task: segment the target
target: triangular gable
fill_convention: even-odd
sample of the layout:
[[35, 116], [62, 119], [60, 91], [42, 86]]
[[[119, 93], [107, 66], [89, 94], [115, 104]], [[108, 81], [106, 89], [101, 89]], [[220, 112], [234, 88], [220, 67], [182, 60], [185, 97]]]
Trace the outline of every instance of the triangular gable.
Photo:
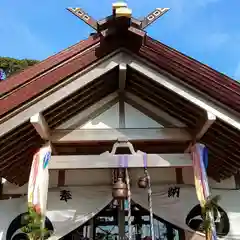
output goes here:
[[[80, 129], [98, 129], [121, 128], [119, 122], [120, 124], [119, 117], [119, 103], [117, 103], [111, 107], [107, 110], [95, 118], [90, 120], [81, 126], [80, 125]], [[164, 127], [164, 126], [152, 119], [142, 112], [137, 109], [126, 103], [124, 103], [125, 115], [125, 128], [155, 128]]]
[[[99, 108], [92, 106], [89, 108], [95, 109], [94, 112], [91, 112], [90, 109], [85, 111], [89, 113], [88, 117], [81, 113], [76, 115], [59, 126], [55, 129], [63, 129], [67, 130], [80, 129], [109, 129], [128, 128], [135, 129], [133, 128], [139, 129], [144, 128], [142, 129], [151, 128], [163, 128], [165, 124], [165, 126], [175, 126], [172, 122], [165, 123], [167, 122], [166, 118], [161, 125], [161, 120], [157, 121], [149, 116], [147, 114], [126, 102], [123, 103], [124, 107], [123, 109], [124, 113], [120, 112], [120, 104], [118, 100], [114, 100], [118, 103], [111, 102], [107, 102], [107, 99], [111, 100], [111, 96], [109, 96], [104, 99], [102, 99], [102, 103], [106, 105], [101, 105], [98, 103]], [[123, 117], [125, 122], [124, 127], [121, 126], [120, 121], [120, 117]], [[181, 123], [177, 123], [180, 125], [185, 126]], [[84, 119], [88, 119], [84, 122], [83, 121]], [[115, 97], [115, 94], [111, 95]], [[103, 110], [99, 112], [99, 109]], [[166, 117], [165, 115], [161, 117]], [[166, 113], [163, 114], [167, 115]]]
[[[52, 129], [66, 121], [79, 112], [83, 113], [88, 106], [100, 101], [109, 94], [114, 92], [117, 93], [119, 89], [118, 76], [120, 64], [125, 64], [127, 71], [127, 80], [125, 92], [128, 98], [129, 93], [134, 94], [139, 98], [151, 104], [155, 107], [153, 108], [146, 107], [152, 110], [154, 116], [157, 110], [161, 109], [170, 116], [176, 118], [182, 122], [193, 131], [197, 130], [196, 126], [201, 117], [207, 112], [215, 116], [218, 120], [214, 127], [213, 132], [204, 141], [216, 156], [222, 160], [225, 156], [222, 151], [228, 143], [227, 142], [234, 138], [235, 133], [230, 129], [229, 125], [239, 130], [240, 128], [240, 120], [237, 114], [229, 111], [220, 104], [205, 98], [199, 91], [193, 89], [185, 84], [181, 84], [179, 80], [173, 77], [165, 75], [156, 69], [153, 64], [128, 52], [121, 50], [121, 52], [116, 52], [106, 58], [96, 62], [83, 72], [74, 73], [71, 78], [65, 79], [62, 85], [52, 89], [18, 109], [11, 116], [6, 116], [6, 119], [1, 119], [0, 134], [3, 138], [5, 146], [0, 155], [2, 154], [2, 161], [7, 161], [10, 167], [12, 161], [16, 171], [21, 162], [15, 157], [21, 151], [27, 155], [19, 157], [25, 159], [32, 155], [35, 146], [40, 146], [41, 142], [37, 143], [39, 137], [30, 122], [29, 119], [37, 113], [42, 113], [50, 127]], [[222, 178], [234, 174], [236, 167], [231, 163], [230, 169], [231, 173], [228, 174], [228, 170], [223, 168], [216, 170], [213, 165], [208, 169], [213, 175], [218, 174]], [[211, 136], [219, 130], [224, 132], [223, 134], [228, 136], [230, 140], [223, 139], [223, 142], [216, 143], [215, 139]], [[206, 121], [207, 125], [206, 130], [214, 122], [208, 116]], [[234, 158], [239, 155], [230, 148], [227, 156], [233, 155]], [[31, 150], [26, 143], [36, 143]], [[0, 105], [0, 110], [4, 109], [7, 105]], [[22, 169], [21, 176], [24, 175], [25, 169]], [[5, 170], [0, 173], [5, 177]], [[15, 182], [20, 182], [20, 174], [18, 179]], [[138, 105], [145, 107], [143, 103]], [[216, 161], [216, 158], [212, 158], [212, 161]], [[232, 149], [239, 149], [237, 146]], [[89, 136], [87, 140], [92, 140]], [[186, 141], [191, 140], [187, 137]], [[17, 139], [16, 136], [22, 136]], [[115, 94], [115, 98], [119, 95]], [[14, 101], [18, 101], [16, 97]], [[22, 128], [23, 123], [25, 128]]]
[[91, 68], [83, 74], [78, 74], [70, 79], [67, 84], [58, 89], [53, 92], [48, 94], [43, 98], [36, 102], [35, 100], [29, 104], [29, 107], [16, 114], [11, 118], [0, 125], [0, 135], [3, 135], [14, 128], [27, 121], [37, 112], [41, 112], [46, 110], [54, 105], [59, 105], [56, 102], [64, 101], [64, 99], [74, 94], [77, 90], [84, 87], [103, 75], [112, 71], [122, 63], [126, 63], [128, 67], [142, 74], [148, 78], [154, 79], [155, 83], [171, 91], [178, 96], [179, 96], [202, 109], [210, 112], [220, 119], [238, 129], [240, 129], [240, 118], [218, 105], [206, 99], [199, 94], [191, 90], [185, 86], [176, 82], [176, 81], [164, 76], [151, 68], [152, 63], [142, 62], [138, 59], [130, 54], [121, 52], [116, 54], [108, 59], [102, 60], [91, 69]]
[[119, 103], [116, 103], [116, 104], [112, 106], [108, 109], [95, 118], [88, 121], [86, 123], [79, 127], [81, 129], [108, 129], [119, 128]]
[[129, 104], [128, 103], [124, 103], [125, 115], [125, 127], [128, 128], [154, 128], [165, 127], [158, 122], [154, 120], [142, 112], [135, 108]]

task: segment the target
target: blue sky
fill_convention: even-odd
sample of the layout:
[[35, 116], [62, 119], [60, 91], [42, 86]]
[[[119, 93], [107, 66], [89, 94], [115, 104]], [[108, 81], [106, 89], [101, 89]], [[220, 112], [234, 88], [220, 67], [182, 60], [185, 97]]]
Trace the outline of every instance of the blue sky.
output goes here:
[[[240, 0], [144, 0], [133, 0], [126, 1], [136, 17], [142, 17], [157, 7], [171, 7], [170, 11], [147, 29], [149, 35], [166, 44], [194, 58], [235, 79], [240, 79], [240, 13], [239, 15], [240, 4]], [[85, 38], [87, 38], [92, 29], [72, 15], [66, 9], [66, 7], [80, 7], [84, 9], [95, 18], [99, 19], [111, 14], [111, 5], [114, 0], [43, 0], [39, 1], [27, 0], [0, 0], [0, 56], [4, 56], [20, 58], [29, 58], [42, 60], [55, 53]]]

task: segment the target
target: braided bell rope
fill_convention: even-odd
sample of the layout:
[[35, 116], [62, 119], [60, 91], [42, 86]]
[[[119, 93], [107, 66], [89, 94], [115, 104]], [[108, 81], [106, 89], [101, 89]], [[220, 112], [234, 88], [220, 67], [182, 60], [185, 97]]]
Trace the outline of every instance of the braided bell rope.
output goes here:
[[126, 167], [125, 172], [125, 178], [128, 192], [127, 196], [128, 208], [128, 239], [131, 240], [132, 238], [132, 232], [131, 217], [131, 196], [130, 181], [128, 169]]
[[148, 202], [150, 217], [150, 224], [151, 234], [152, 240], [155, 240], [154, 225], [153, 213], [152, 198], [151, 180], [151, 179], [147, 169], [147, 154], [144, 154], [144, 161], [145, 159], [144, 168], [144, 173], [147, 178], [148, 190], [147, 188], [148, 192]]

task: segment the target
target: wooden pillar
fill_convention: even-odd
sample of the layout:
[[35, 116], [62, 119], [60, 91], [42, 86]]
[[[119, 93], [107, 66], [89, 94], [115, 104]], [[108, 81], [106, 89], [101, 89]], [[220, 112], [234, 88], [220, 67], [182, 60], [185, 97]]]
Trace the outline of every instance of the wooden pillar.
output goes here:
[[240, 173], [238, 172], [235, 176], [234, 174], [235, 183], [235, 187], [236, 189], [240, 189]]
[[89, 236], [88, 234], [89, 239], [94, 239], [95, 235], [94, 237], [94, 218], [91, 218], [89, 221]]
[[61, 187], [65, 185], [65, 170], [59, 170], [58, 175], [58, 187]]
[[175, 168], [176, 178], [176, 183], [179, 184], [183, 184], [184, 183], [183, 178], [182, 168]]

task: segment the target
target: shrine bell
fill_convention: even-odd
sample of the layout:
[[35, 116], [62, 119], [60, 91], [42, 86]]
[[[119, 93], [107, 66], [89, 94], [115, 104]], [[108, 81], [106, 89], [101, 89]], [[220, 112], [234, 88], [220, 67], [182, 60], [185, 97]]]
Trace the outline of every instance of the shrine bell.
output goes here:
[[126, 183], [123, 182], [122, 178], [118, 178], [117, 182], [113, 184], [112, 191], [112, 195], [114, 199], [120, 199], [118, 200], [126, 199], [128, 194], [128, 191]]
[[148, 180], [147, 176], [143, 176], [145, 177], [140, 177], [138, 180], [138, 187], [141, 188], [147, 188], [148, 186]]

